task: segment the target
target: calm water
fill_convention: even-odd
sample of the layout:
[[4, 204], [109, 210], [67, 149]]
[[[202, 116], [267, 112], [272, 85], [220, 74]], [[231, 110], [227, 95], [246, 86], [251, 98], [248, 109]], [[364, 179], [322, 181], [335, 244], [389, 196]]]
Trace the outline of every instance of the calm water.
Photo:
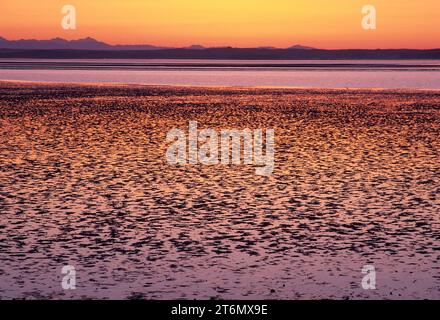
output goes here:
[[[348, 91], [194, 89], [107, 87], [33, 86], [0, 84], [0, 298], [140, 298], [155, 299], [186, 298], [190, 299], [231, 298], [247, 299], [358, 298], [440, 298], [440, 92], [407, 93]], [[165, 161], [166, 132], [175, 127], [186, 129], [189, 120], [198, 121], [200, 128], [274, 128], [276, 135], [275, 171], [271, 177], [256, 176], [252, 166], [172, 166]], [[77, 269], [77, 290], [61, 291], [61, 266], [72, 263]], [[377, 290], [367, 291], [361, 288], [361, 269], [364, 264], [374, 264], [377, 270]]]
[[425, 89], [440, 89], [440, 61], [427, 60], [380, 61], [251, 61], [225, 60], [40, 60], [0, 59], [0, 80], [14, 80], [56, 82], [95, 83], [115, 83], [171, 85], [220, 86], [254, 86], [287, 87], [344, 88], [402, 88]]

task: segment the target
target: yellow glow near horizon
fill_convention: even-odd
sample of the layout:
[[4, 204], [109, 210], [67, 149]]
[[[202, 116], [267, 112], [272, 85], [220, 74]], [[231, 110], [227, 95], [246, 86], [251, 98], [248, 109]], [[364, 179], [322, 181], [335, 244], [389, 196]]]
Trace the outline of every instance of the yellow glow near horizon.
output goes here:
[[[0, 36], [10, 39], [28, 38], [47, 39], [57, 37], [76, 39], [90, 36], [99, 40], [114, 44], [150, 44], [168, 46], [184, 46], [194, 44], [200, 44], [208, 46], [230, 46], [244, 47], [267, 46], [286, 47], [296, 44], [332, 49], [339, 48], [440, 48], [440, 2], [436, 0], [298, 0], [119, 0], [45, 0], [41, 1], [23, 0], [1, 0], [0, 5]], [[364, 31], [361, 27], [361, 8], [367, 4], [375, 5], [377, 10], [377, 30]], [[65, 4], [75, 5], [77, 12], [77, 30], [63, 30], [60, 23], [62, 18], [61, 9]]]

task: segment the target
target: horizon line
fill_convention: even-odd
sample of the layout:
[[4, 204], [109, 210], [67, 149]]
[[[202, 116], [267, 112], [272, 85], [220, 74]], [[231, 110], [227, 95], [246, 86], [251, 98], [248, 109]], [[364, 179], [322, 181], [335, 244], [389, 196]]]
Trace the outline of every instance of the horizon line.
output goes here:
[[[293, 49], [295, 46], [297, 50], [326, 50], [330, 51], [345, 50], [439, 50], [440, 47], [433, 47], [417, 48], [405, 47], [383, 48], [343, 48], [331, 49], [314, 47], [311, 45], [305, 45], [297, 43], [291, 45], [287, 47], [279, 47], [268, 45], [246, 46], [246, 47], [227, 45], [209, 46], [199, 43], [188, 44], [181, 46], [175, 46], [161, 45], [150, 43], [128, 43], [124, 44], [120, 43], [111, 43], [99, 40], [90, 36], [74, 39], [67, 39], [59, 36], [52, 38], [41, 39], [33, 38], [26, 38], [8, 39], [0, 35], [0, 40], [4, 40], [9, 42], [26, 41], [45, 41], [60, 40], [68, 42], [72, 42], [84, 40], [92, 40], [98, 43], [110, 46], [149, 46], [164, 50], [169, 49], [189, 49], [195, 46], [201, 46], [198, 50], [209, 49], [224, 49], [228, 48], [235, 49], [265, 49], [280, 50]], [[60, 50], [58, 49], [46, 49], [49, 50]], [[34, 50], [32, 49], [21, 49], [24, 50]], [[0, 47], [0, 49], [7, 49], [9, 48], [4, 48]]]

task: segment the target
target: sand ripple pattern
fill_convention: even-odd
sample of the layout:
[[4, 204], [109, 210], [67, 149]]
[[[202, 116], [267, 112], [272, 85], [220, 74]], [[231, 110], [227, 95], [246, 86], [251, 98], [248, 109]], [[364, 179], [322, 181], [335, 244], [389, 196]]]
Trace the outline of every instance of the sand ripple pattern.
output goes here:
[[[47, 85], [0, 83], [0, 298], [52, 299], [91, 298], [165, 299], [176, 298], [222, 299], [386, 298], [440, 298], [440, 92], [254, 89]], [[186, 128], [189, 120], [198, 121], [200, 128], [274, 128], [276, 136], [276, 164], [273, 176], [260, 177], [251, 166], [170, 166], [165, 159], [165, 134], [173, 127]], [[373, 263], [378, 271], [377, 291], [366, 291], [361, 288], [361, 267]], [[61, 266], [73, 264], [77, 270], [77, 290], [64, 292], [61, 288]]]

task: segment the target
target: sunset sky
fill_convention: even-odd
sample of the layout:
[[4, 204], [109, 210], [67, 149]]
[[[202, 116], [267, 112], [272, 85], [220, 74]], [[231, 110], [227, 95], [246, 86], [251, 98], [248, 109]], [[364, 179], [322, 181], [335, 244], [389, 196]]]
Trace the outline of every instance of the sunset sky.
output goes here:
[[[201, 44], [207, 46], [227, 46], [245, 47], [266, 46], [286, 47], [296, 44], [332, 49], [341, 48], [440, 48], [440, 4], [438, 0], [275, 0], [43, 0], [0, 0], [0, 36], [9, 39], [31, 38], [46, 39], [57, 37], [72, 39], [91, 37], [113, 44], [150, 44], [168, 46], [184, 46], [194, 44]], [[361, 29], [361, 8], [367, 4], [375, 5], [377, 10], [377, 29], [368, 31]], [[61, 8], [67, 4], [75, 5], [77, 12], [77, 30], [62, 30], [61, 25]]]

